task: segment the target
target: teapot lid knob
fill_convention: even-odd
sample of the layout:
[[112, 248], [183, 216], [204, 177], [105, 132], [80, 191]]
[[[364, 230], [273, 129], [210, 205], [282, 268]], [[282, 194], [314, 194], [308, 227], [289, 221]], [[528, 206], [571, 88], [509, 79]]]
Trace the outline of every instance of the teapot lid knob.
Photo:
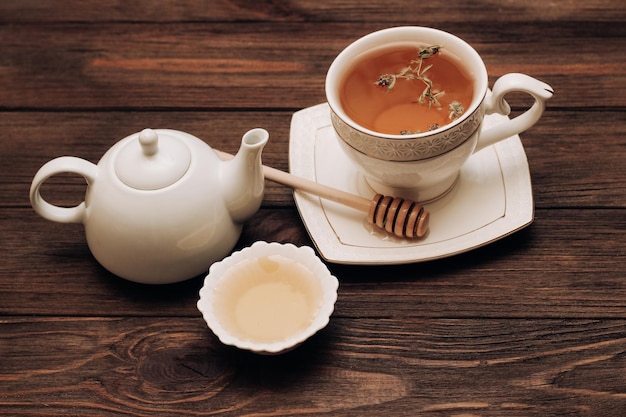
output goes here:
[[120, 180], [129, 187], [144, 190], [154, 190], [164, 188], [178, 181], [188, 170], [191, 160], [191, 151], [178, 131], [161, 129], [158, 130], [145, 129], [138, 134], [132, 135], [120, 150], [115, 161], [115, 171]]
[[157, 153], [158, 149], [158, 135], [154, 130], [146, 128], [139, 135], [139, 141], [141, 145], [144, 156], [151, 156]]

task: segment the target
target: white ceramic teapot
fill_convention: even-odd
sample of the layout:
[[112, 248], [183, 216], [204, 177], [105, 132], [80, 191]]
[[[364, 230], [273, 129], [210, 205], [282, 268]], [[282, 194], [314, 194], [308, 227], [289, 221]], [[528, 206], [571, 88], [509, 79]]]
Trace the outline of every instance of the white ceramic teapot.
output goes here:
[[[162, 129], [146, 129], [120, 141], [107, 151], [97, 165], [80, 158], [68, 156], [53, 159], [41, 167], [33, 179], [30, 191], [30, 201], [36, 212], [48, 220], [65, 223], [83, 223], [89, 248], [94, 256], [106, 269], [123, 278], [140, 283], [163, 284], [185, 280], [206, 272], [212, 263], [225, 257], [234, 247], [240, 235], [243, 223], [259, 209], [264, 195], [264, 180], [260, 153], [270, 137], [265, 129], [252, 129], [243, 136], [240, 149], [233, 159], [224, 161], [202, 140], [181, 131]], [[49, 177], [64, 172], [75, 173], [84, 177], [88, 184], [84, 202], [74, 207], [59, 207], [46, 202], [40, 194], [40, 187]]]

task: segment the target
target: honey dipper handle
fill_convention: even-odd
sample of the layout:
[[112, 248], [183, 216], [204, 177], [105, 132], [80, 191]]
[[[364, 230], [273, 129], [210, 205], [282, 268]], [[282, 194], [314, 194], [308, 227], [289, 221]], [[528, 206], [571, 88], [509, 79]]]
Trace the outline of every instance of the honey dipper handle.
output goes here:
[[[365, 198], [330, 187], [299, 177], [293, 175], [268, 166], [263, 165], [263, 171], [265, 178], [291, 187], [295, 189], [310, 193], [325, 199], [330, 200], [367, 213], [370, 209], [371, 201]], [[226, 160], [234, 157], [230, 154], [216, 150], [216, 152], [222, 159]]]
[[263, 171], [266, 178], [271, 180], [291, 187], [297, 190], [301, 190], [315, 195], [325, 199], [340, 203], [366, 213], [369, 209], [371, 201], [362, 197], [336, 189], [302, 178], [295, 176], [268, 166], [263, 166]]

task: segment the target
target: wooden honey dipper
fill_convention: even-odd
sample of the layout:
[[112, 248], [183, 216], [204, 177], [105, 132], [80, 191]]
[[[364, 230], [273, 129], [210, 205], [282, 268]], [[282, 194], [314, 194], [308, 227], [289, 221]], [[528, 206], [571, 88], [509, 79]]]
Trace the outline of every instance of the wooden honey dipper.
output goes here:
[[[428, 229], [430, 213], [419, 204], [407, 199], [390, 197], [378, 194], [371, 200], [284, 172], [263, 164], [263, 174], [266, 179], [289, 186], [294, 189], [303, 191], [347, 206], [366, 213], [368, 222], [398, 237], [405, 238], [420, 238], [424, 236]], [[233, 158], [232, 154], [215, 150], [222, 160], [227, 160]]]

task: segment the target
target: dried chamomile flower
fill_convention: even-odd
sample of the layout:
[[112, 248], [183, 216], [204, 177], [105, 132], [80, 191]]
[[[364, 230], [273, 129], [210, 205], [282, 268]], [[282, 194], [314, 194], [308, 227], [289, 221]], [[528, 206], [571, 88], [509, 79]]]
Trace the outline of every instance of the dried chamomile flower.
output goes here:
[[396, 75], [388, 74], [382, 74], [375, 83], [378, 86], [386, 87], [386, 91], [388, 92], [394, 87], [396, 83], [397, 77]]
[[449, 119], [454, 120], [458, 119], [464, 111], [464, 107], [463, 106], [460, 102], [455, 100], [449, 104]]

